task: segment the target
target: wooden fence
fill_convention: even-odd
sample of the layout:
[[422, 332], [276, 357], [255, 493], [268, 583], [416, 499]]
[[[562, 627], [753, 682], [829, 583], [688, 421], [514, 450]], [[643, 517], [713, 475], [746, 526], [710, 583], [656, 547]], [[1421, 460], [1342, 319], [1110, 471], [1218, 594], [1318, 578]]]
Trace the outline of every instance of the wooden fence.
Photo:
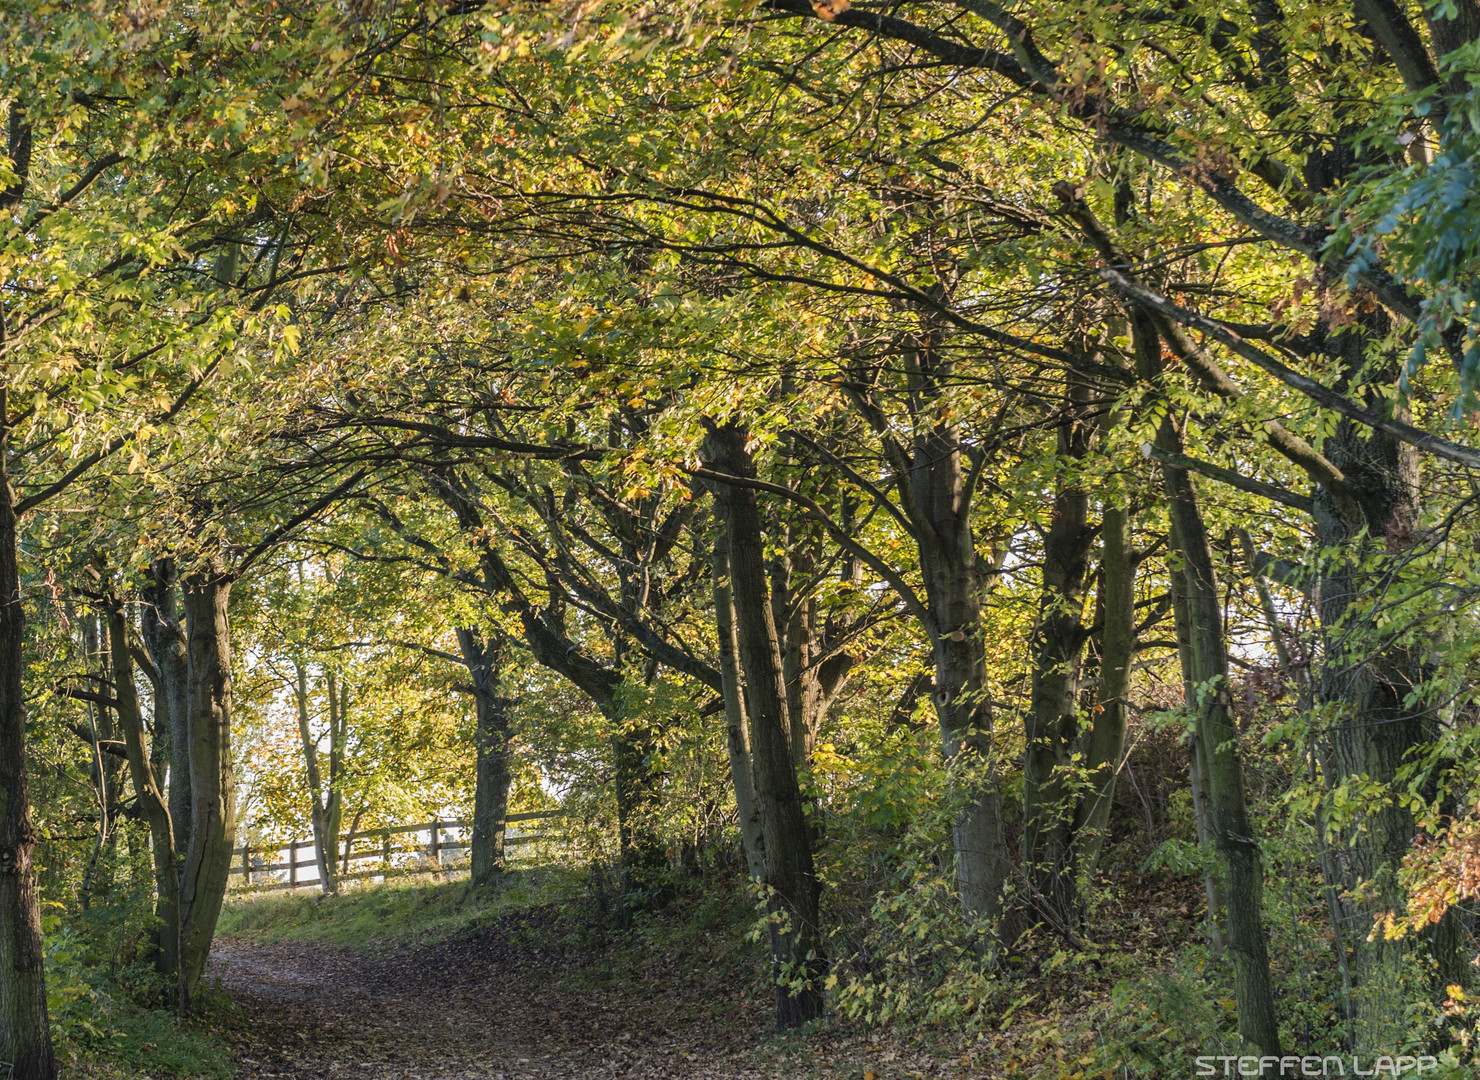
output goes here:
[[[444, 867], [443, 857], [446, 853], [468, 850], [470, 840], [443, 841], [441, 833], [451, 829], [470, 830], [473, 823], [464, 820], [434, 821], [341, 834], [336, 845], [335, 867], [341, 869], [356, 861], [375, 858], [381, 864], [371, 869], [335, 875], [338, 881], [434, 872]], [[240, 888], [287, 889], [319, 886], [318, 878], [300, 882], [298, 870], [308, 867], [318, 868], [313, 839], [304, 839], [273, 847], [244, 846], [233, 849], [233, 864], [229, 875], [241, 877]], [[505, 825], [561, 816], [558, 810], [507, 815]], [[525, 834], [511, 836], [505, 835], [505, 849], [531, 843], [542, 838], [544, 834]], [[286, 861], [254, 865], [252, 858], [268, 852], [278, 855], [286, 852]], [[378, 841], [375, 847], [357, 851], [353, 849], [354, 842], [368, 840]], [[392, 861], [398, 856], [412, 856], [412, 862], [397, 865]], [[392, 840], [411, 833], [411, 844]], [[276, 881], [275, 875], [283, 871], [289, 873], [286, 881]], [[309, 858], [300, 860], [298, 856], [301, 849], [307, 849]], [[253, 878], [269, 878], [271, 883], [254, 881]], [[429, 833], [424, 844], [418, 833]]]

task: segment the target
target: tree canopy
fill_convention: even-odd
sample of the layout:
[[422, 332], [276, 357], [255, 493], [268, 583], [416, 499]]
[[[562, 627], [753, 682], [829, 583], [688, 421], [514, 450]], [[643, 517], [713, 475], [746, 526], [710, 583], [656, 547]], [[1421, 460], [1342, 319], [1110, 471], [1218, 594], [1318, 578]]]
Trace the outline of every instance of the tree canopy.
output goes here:
[[[1113, 953], [1112, 904], [1124, 890], [1191, 889], [1199, 925], [1174, 941], [1176, 975], [1129, 974], [1111, 1022], [1118, 1068], [1181, 1076], [1194, 1054], [1231, 1045], [1274, 1076], [1285, 1054], [1408, 1054], [1473, 1069], [1477, 795], [1477, 305], [1480, 10], [1472, 0], [1351, 4], [779, 0], [565, 5], [227, 0], [105, 8], [6, 2], [0, 191], [0, 1058], [20, 1080], [52, 1080], [72, 1029], [46, 976], [49, 939], [80, 934], [89, 967], [149, 969], [142, 1000], [192, 1009], [232, 875], [252, 849], [312, 836], [319, 888], [349, 887], [354, 837], [419, 821], [467, 820], [470, 889], [506, 881], [520, 812], [559, 811], [542, 856], [613, 871], [622, 920], [665, 909], [700, 872], [750, 882], [780, 1030], [838, 1012], [866, 1024], [1008, 1025], [1027, 980]], [[1126, 1001], [1158, 999], [1166, 1029], [1144, 1039]]]

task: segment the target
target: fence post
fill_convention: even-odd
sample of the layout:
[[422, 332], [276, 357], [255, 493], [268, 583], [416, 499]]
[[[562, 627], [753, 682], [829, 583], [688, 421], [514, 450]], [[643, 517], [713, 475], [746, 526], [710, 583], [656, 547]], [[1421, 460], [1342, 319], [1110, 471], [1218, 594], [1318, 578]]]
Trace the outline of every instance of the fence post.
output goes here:
[[288, 853], [289, 883], [290, 889], [296, 888], [297, 884], [297, 843], [294, 841], [289, 844]]
[[391, 856], [391, 850], [390, 829], [386, 828], [382, 830], [382, 842], [383, 860], [387, 868], [389, 868]]
[[250, 858], [251, 854], [251, 849], [249, 845], [242, 848], [242, 872], [245, 887], [250, 888], [252, 883]]
[[441, 864], [440, 826], [440, 822], [438, 818], [434, 817], [431, 823], [431, 837], [430, 844], [431, 858], [434, 864], [440, 868]]

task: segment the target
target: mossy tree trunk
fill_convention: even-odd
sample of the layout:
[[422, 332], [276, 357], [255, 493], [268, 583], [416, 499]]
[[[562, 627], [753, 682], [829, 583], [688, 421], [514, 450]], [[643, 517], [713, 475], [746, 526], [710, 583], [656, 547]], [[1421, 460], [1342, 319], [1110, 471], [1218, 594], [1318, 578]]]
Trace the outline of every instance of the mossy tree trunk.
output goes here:
[[1124, 758], [1129, 709], [1130, 678], [1137, 642], [1135, 619], [1135, 554], [1131, 546], [1130, 513], [1124, 503], [1113, 497], [1104, 507], [1100, 531], [1101, 542], [1099, 615], [1101, 623], [1098, 678], [1095, 683], [1088, 731], [1083, 734], [1083, 749], [1088, 788], [1075, 803], [1070, 862], [1084, 888], [1091, 883], [1107, 833], [1117, 777]]
[[159, 779], [151, 758], [149, 738], [137, 692], [134, 660], [129, 647], [130, 625], [123, 597], [111, 593], [105, 600], [109, 620], [112, 678], [119, 722], [123, 732], [129, 770], [135, 792], [149, 826], [155, 879], [157, 932], [156, 971], [169, 982], [172, 998], [178, 998], [181, 930], [179, 896], [180, 887], [172, 821]]
[[727, 749], [736, 803], [739, 828], [750, 878], [763, 882], [765, 874], [765, 855], [764, 838], [755, 787], [749, 726], [743, 699], [743, 676], [739, 664], [739, 647], [736, 633], [734, 604], [730, 580], [728, 533], [721, 514], [716, 513], [712, 558], [713, 595], [727, 736]]
[[179, 586], [175, 559], [162, 557], [152, 563], [142, 591], [141, 633], [156, 675], [154, 702], [155, 758], [163, 757], [168, 763], [168, 799], [176, 853], [183, 852], [187, 846], [191, 819], [189, 751], [189, 656], [185, 630], [179, 608]]
[[[1071, 935], [1080, 929], [1083, 913], [1073, 849], [1073, 826], [1076, 804], [1075, 758], [1080, 754], [1080, 704], [1084, 651], [1090, 633], [1082, 618], [1090, 561], [1096, 545], [1089, 519], [1090, 494], [1077, 477], [1069, 476], [1054, 493], [1049, 524], [1042, 537], [1042, 574], [1038, 613], [1030, 640], [1031, 670], [1029, 706], [1025, 714], [1025, 737], [1022, 857], [1030, 914]], [[1093, 446], [1094, 428], [1087, 418], [1088, 388], [1080, 381], [1072, 379], [1065, 393], [1057, 434], [1056, 455], [1065, 462], [1082, 462]]]
[[[1211, 545], [1192, 483], [1184, 471], [1168, 467], [1163, 469], [1173, 547], [1180, 562], [1170, 572], [1182, 576], [1185, 600], [1181, 610], [1186, 620], [1188, 682], [1194, 696], [1187, 704], [1195, 716], [1196, 739], [1206, 756], [1209, 812], [1215, 846], [1224, 869], [1227, 892], [1227, 943], [1234, 970], [1234, 984], [1240, 1035], [1245, 1044], [1262, 1056], [1279, 1056], [1279, 1035], [1263, 918], [1263, 856], [1248, 815], [1236, 724], [1234, 720], [1220, 595]], [[1180, 440], [1168, 420], [1157, 439], [1164, 449], [1180, 454]]]

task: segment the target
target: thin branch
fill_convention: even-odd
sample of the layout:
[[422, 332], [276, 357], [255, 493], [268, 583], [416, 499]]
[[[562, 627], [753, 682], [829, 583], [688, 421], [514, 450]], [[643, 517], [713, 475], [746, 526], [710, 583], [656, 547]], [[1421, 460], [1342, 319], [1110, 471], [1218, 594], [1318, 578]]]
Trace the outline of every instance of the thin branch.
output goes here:
[[[78, 464], [53, 483], [40, 491], [17, 502], [13, 511], [18, 517], [35, 508], [66, 489], [73, 482], [91, 468], [137, 438], [137, 430], [114, 439], [102, 449], [85, 456]], [[181, 411], [205, 382], [212, 376], [225, 357], [223, 352], [217, 355], [200, 375], [191, 381], [170, 407], [151, 422], [154, 427], [167, 423]]]
[[284, 539], [292, 531], [315, 516], [342, 496], [363, 478], [366, 470], [358, 470], [337, 487], [311, 504], [267, 534], [236, 567], [234, 574], [239, 577], [262, 555]]

